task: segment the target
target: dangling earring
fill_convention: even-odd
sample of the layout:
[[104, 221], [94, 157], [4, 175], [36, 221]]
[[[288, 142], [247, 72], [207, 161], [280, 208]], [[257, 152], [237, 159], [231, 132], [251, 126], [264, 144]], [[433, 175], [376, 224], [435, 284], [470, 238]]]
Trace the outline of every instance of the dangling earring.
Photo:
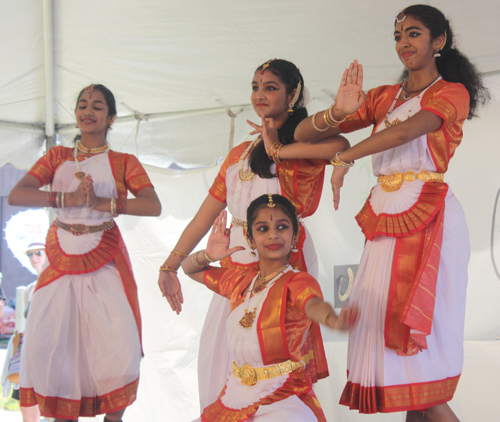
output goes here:
[[110, 124], [107, 126], [107, 130], [109, 131], [113, 130], [112, 124]]
[[78, 124], [75, 124], [75, 128], [79, 128]]
[[298, 252], [297, 245], [297, 241], [295, 237], [294, 237], [292, 242], [292, 246], [291, 251], [292, 253], [296, 253]]
[[293, 114], [294, 109], [293, 111], [294, 103], [293, 102], [289, 103], [289, 109], [286, 111], [291, 114], [292, 112]]
[[444, 42], [442, 46], [438, 49], [436, 51], [433, 55], [434, 59], [435, 58], [441, 57], [440, 51], [445, 47], [447, 40], [447, 34], [445, 30], [444, 35]]
[[251, 243], [249, 238], [248, 237], [247, 233], [245, 233], [245, 238], [249, 247], [251, 251], [249, 252], [251, 256], [255, 257], [256, 255], [255, 249]]

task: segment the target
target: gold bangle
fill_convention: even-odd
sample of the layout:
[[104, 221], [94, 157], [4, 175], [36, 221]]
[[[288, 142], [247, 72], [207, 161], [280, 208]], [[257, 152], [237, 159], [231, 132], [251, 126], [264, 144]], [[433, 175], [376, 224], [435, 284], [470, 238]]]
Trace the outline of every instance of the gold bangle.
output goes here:
[[207, 253], [205, 249], [204, 251], [204, 256], [206, 260], [210, 263], [212, 262], [216, 262], [216, 260], [212, 259]]
[[198, 260], [197, 257], [199, 251], [196, 252], [191, 255], [191, 257], [192, 261], [195, 266], [199, 268], [204, 268], [208, 265], [201, 265]]
[[177, 251], [174, 248], [170, 253], [170, 254], [178, 257], [185, 258], [189, 256], [189, 254], [182, 253]]
[[331, 121], [338, 125], [339, 125], [346, 120], [347, 116], [345, 116], [339, 121], [335, 120], [332, 114], [333, 106], [331, 106], [328, 110], [328, 116]]
[[311, 120], [313, 128], [318, 131], [320, 132], [324, 132], [324, 131], [328, 130], [328, 125], [326, 128], [322, 129], [319, 128], [315, 123], [315, 119], [319, 111], [312, 116], [312, 120]]
[[282, 144], [278, 141], [276, 141], [270, 148], [268, 153], [268, 157], [272, 160], [274, 161], [273, 157], [275, 152], [275, 148], [276, 149]]
[[165, 271], [172, 272], [176, 274], [177, 274], [177, 269], [174, 268], [165, 264], [164, 264], [160, 266], [159, 270], [160, 272]]
[[116, 198], [112, 198], [110, 202], [110, 211], [113, 217], [117, 217], [118, 215], [116, 208]]
[[283, 147], [283, 144], [280, 143], [274, 152], [273, 159], [274, 162], [278, 164], [280, 164], [282, 161], [279, 156], [281, 148]]
[[344, 168], [349, 167], [353, 167], [355, 162], [353, 161], [352, 161], [349, 163], [347, 163], [340, 159], [339, 156], [340, 152], [337, 152], [335, 156], [330, 160], [330, 163], [335, 167], [342, 167]]
[[332, 313], [332, 310], [328, 310], [325, 316], [323, 321], [323, 325], [327, 326], [328, 325], [328, 321]]

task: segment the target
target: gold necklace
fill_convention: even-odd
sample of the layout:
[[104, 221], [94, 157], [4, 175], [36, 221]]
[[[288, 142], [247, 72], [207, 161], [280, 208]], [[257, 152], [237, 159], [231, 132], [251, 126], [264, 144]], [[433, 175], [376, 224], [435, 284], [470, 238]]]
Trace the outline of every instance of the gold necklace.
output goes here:
[[243, 170], [243, 160], [249, 156], [250, 152], [255, 145], [258, 145], [256, 144], [262, 140], [261, 136], [259, 135], [254, 141], [250, 143], [244, 152], [240, 157], [238, 162], [239, 178], [242, 181], [248, 181], [252, 180], [255, 176], [255, 175], [249, 167], [247, 169]]
[[104, 146], [95, 148], [90, 148], [86, 147], [82, 144], [80, 140], [77, 143], [77, 148], [82, 152], [86, 153], [89, 158], [91, 155], [100, 153], [104, 152], [108, 149], [108, 145], [106, 143]]
[[408, 79], [403, 83], [402, 88], [403, 90], [409, 94], [410, 94], [408, 97], [404, 94], [402, 96], [405, 101], [410, 99], [411, 98], [412, 98], [411, 94], [417, 93], [425, 90], [433, 84], [437, 79], [433, 81], [424, 88], [415, 90], [411, 90], [407, 89], [407, 85]]
[[[80, 168], [78, 157], [78, 142], [74, 149], [74, 155], [75, 163], [77, 170], [74, 174], [74, 175], [77, 179], [81, 181], [84, 180], [86, 175], [85, 172], [81, 171]], [[93, 162], [87, 170], [88, 171], [95, 164], [100, 160], [102, 156], [107, 155], [108, 147], [106, 144], [106, 148], [103, 152], [105, 152]]]
[[[255, 292], [254, 287], [257, 278], [260, 278], [260, 271], [254, 278], [246, 294], [245, 298], [244, 307], [245, 305], [243, 318], [240, 319], [239, 324], [242, 328], [247, 329], [251, 328], [256, 317], [256, 312], [261, 300], [262, 300], [262, 295], [256, 305], [250, 313], [248, 310], [251, 292]], [[263, 278], [267, 280], [266, 284], [262, 290], [265, 290], [269, 285], [267, 282], [272, 280], [270, 277], [276, 278], [278, 276], [288, 268], [290, 264], [286, 264], [286, 265], [280, 268], [279, 271], [272, 274]]]
[[263, 290], [264, 290], [265, 286], [268, 282], [274, 278], [288, 267], [289, 263], [287, 263], [274, 272], [265, 277], [261, 277], [261, 273], [259, 270], [258, 277], [261, 284], [253, 289], [253, 293], [255, 294], [259, 293]]

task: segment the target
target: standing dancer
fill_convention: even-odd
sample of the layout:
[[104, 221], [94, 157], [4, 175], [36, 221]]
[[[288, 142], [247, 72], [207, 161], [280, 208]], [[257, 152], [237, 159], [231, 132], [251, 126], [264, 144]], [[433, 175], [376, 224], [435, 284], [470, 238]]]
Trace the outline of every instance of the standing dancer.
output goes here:
[[[453, 34], [448, 21], [439, 10], [427, 5], [415, 5], [406, 8], [396, 17], [394, 34], [397, 54], [405, 67], [400, 84], [371, 89], [366, 96], [362, 90], [362, 67], [355, 62], [345, 71], [335, 105], [301, 123], [296, 130], [296, 140], [322, 143], [321, 138], [374, 125], [373, 135], [331, 159], [335, 167], [332, 177], [335, 209], [339, 208], [339, 191], [345, 174], [358, 158], [372, 155], [374, 173], [379, 179], [363, 208], [356, 218], [367, 240], [351, 296], [360, 313], [359, 323], [349, 332], [348, 379], [340, 403], [365, 413], [407, 411], [406, 421], [459, 421], [448, 404], [455, 392], [463, 365], [463, 342], [469, 239], [463, 209], [443, 179], [449, 162], [462, 139], [462, 126], [466, 118], [474, 118], [479, 105], [488, 101], [489, 94], [482, 84], [480, 75], [468, 59], [455, 48]], [[286, 145], [280, 150], [283, 158], [293, 157], [293, 150]]]
[[240, 246], [229, 248], [229, 232], [226, 228], [226, 212], [222, 211], [213, 226], [205, 251], [199, 251], [182, 261], [183, 271], [194, 280], [204, 284], [216, 293], [224, 296], [231, 301], [231, 311], [226, 321], [232, 365], [226, 384], [216, 401], [204, 409], [200, 421], [207, 422], [241, 421], [252, 420], [275, 422], [286, 422], [326, 421], [309, 381], [305, 375], [301, 345], [314, 320], [336, 329], [347, 328], [348, 321], [340, 321], [330, 305], [324, 302], [318, 282], [307, 273], [294, 270], [289, 261], [291, 253], [297, 242], [299, 234], [298, 218], [291, 202], [278, 194], [261, 195], [251, 203], [247, 212], [248, 231], [247, 235], [250, 248], [259, 252], [258, 268], [243, 269], [211, 267], [210, 263], [227, 257], [245, 248]]
[[[72, 149], [59, 146], [51, 148], [15, 186], [9, 196], [9, 204], [32, 207], [52, 207], [57, 217], [47, 234], [46, 249], [49, 266], [40, 274], [30, 308], [22, 353], [20, 383], [21, 405], [27, 406], [39, 405], [42, 415], [56, 418], [57, 422], [106, 413], [105, 421], [120, 421], [125, 409], [135, 400], [138, 385], [141, 354], [141, 320], [137, 296], [137, 290], [125, 245], [113, 218], [119, 214], [142, 215], [160, 215], [161, 204], [143, 167], [134, 156], [111, 151], [106, 144], [106, 134], [117, 115], [114, 95], [104, 85], [91, 85], [79, 93], [75, 114], [81, 137]], [[43, 192], [38, 188], [50, 184], [51, 192]], [[127, 199], [127, 191], [131, 192], [136, 198]]]
[[[227, 207], [232, 216], [231, 247], [242, 246], [246, 250], [239, 251], [222, 261], [221, 266], [228, 267], [250, 268], [258, 263], [258, 256], [252, 256], [245, 240], [246, 211], [251, 201], [260, 195], [270, 193], [283, 195], [293, 203], [302, 219], [311, 215], [317, 210], [322, 190], [326, 159], [348, 147], [348, 142], [340, 136], [313, 148], [304, 148], [298, 159], [281, 161], [278, 150], [268, 158], [260, 135], [255, 141], [243, 143], [233, 148], [222, 165], [218, 175], [199, 210], [182, 234], [174, 249], [161, 268], [158, 284], [173, 310], [180, 312], [182, 301], [179, 282], [176, 273], [184, 257], [190, 253], [207, 233], [216, 217]], [[304, 102], [304, 80], [298, 68], [293, 63], [275, 58], [258, 67], [253, 77], [251, 101], [256, 114], [271, 127], [270, 131], [284, 144], [294, 143], [294, 129], [307, 115]], [[230, 363], [225, 326], [225, 322], [229, 313], [229, 300], [214, 294], [201, 336], [198, 365], [200, 399], [202, 409], [215, 400], [225, 383]], [[297, 251], [291, 255], [290, 262], [297, 269], [317, 275], [317, 263], [315, 250], [309, 235], [303, 226], [297, 245]], [[311, 342], [307, 342], [305, 352], [318, 348], [318, 354], [306, 369], [313, 380], [327, 376], [326, 360], [323, 354], [319, 326], [315, 323], [311, 331]], [[255, 134], [262, 131], [261, 126], [253, 124]]]

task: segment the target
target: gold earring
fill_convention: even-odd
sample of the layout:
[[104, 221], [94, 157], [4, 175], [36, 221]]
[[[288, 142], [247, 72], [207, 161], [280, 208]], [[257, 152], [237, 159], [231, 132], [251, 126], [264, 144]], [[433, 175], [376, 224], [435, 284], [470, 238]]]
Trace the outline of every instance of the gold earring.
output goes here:
[[255, 249], [251, 243], [249, 238], [248, 237], [247, 233], [245, 233], [245, 238], [249, 247], [251, 251], [249, 252], [251, 256], [255, 257], [256, 255]]

